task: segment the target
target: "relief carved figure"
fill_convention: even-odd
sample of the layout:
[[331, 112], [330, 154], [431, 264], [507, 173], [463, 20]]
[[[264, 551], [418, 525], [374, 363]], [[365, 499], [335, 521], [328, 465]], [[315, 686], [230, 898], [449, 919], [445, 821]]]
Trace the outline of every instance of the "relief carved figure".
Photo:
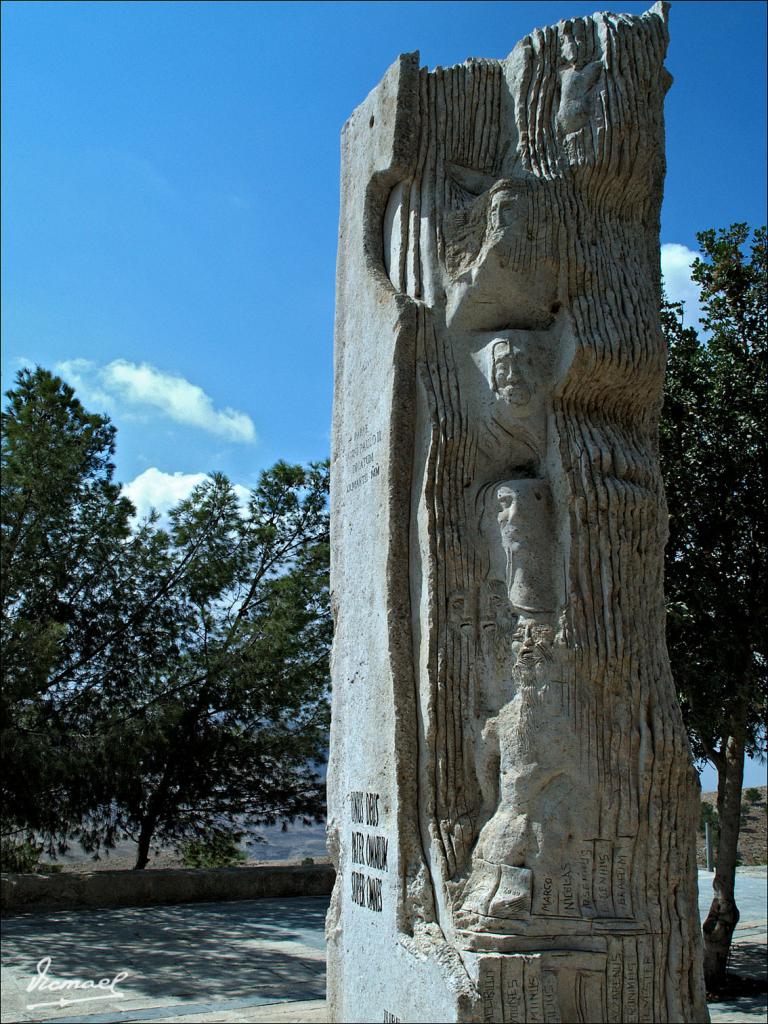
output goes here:
[[527, 407], [531, 399], [531, 389], [526, 380], [524, 371], [520, 364], [519, 352], [514, 349], [510, 340], [501, 340], [493, 343], [492, 350], [492, 385], [494, 393], [501, 399], [511, 405], [520, 413]]
[[[450, 1020], [707, 1021], [696, 910], [694, 827], [696, 781], [666, 656], [662, 569], [667, 520], [655, 442], [666, 358], [659, 322], [659, 218], [664, 172], [663, 100], [671, 80], [665, 69], [668, 4], [659, 3], [642, 16], [597, 14], [531, 32], [503, 61], [477, 60], [428, 72], [413, 54], [403, 58], [345, 128], [343, 165], [366, 181], [343, 185], [335, 412], [337, 437], [365, 403], [384, 402], [390, 455], [383, 462], [380, 530], [382, 615], [364, 620], [350, 584], [349, 553], [363, 551], [371, 506], [336, 504], [334, 596], [340, 607], [334, 653], [334, 733], [329, 777], [330, 827], [339, 876], [329, 919], [332, 1019], [355, 1019], [343, 965], [354, 956], [347, 932], [376, 950], [376, 935], [346, 915], [342, 802], [354, 720], [364, 698], [390, 710], [391, 756], [385, 756], [397, 821], [398, 872], [390, 898], [401, 977], [432, 1000]], [[354, 638], [386, 653], [363, 698], [355, 680]], [[374, 352], [390, 388], [361, 392], [353, 368], [361, 351]], [[385, 1012], [416, 1021], [418, 998], [393, 989]], [[333, 459], [341, 495], [345, 473], [341, 450]]]

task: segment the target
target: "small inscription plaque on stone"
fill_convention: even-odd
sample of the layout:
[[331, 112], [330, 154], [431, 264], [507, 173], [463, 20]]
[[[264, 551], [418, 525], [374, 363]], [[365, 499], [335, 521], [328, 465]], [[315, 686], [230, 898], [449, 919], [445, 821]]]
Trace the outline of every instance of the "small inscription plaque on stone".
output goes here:
[[351, 478], [346, 484], [345, 491], [348, 494], [355, 491], [380, 474], [380, 468], [377, 458], [377, 449], [382, 439], [382, 433], [381, 429], [373, 430], [365, 426], [355, 431], [348, 439], [348, 445], [343, 450], [344, 462], [348, 465]]
[[359, 790], [350, 794], [352, 828], [351, 833], [351, 860], [355, 868], [351, 873], [351, 889], [352, 901], [358, 906], [377, 913], [383, 910], [382, 878], [368, 872], [388, 872], [388, 837], [380, 833], [369, 832], [367, 828], [378, 828], [382, 823], [381, 799], [379, 793]]

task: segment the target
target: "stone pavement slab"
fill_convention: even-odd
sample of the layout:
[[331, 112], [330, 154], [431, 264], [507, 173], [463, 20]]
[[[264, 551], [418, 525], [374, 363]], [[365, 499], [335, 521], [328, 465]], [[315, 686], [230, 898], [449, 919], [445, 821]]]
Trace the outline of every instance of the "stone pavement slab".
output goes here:
[[[326, 897], [303, 899], [267, 899], [232, 902], [19, 915], [3, 921], [3, 1022], [55, 1020], [59, 1023], [142, 1020], [223, 1010], [235, 1011], [280, 1000], [316, 1000], [325, 998], [324, 920], [328, 901]], [[50, 991], [49, 981], [114, 979], [125, 974], [110, 990]], [[29, 982], [42, 972], [47, 986], [28, 993]], [[44, 959], [51, 958], [46, 971]]]
[[[733, 973], [754, 978], [761, 978], [768, 981], [768, 967], [765, 930], [765, 921], [762, 925], [763, 933], [759, 941], [747, 940], [737, 936], [731, 948], [729, 968]], [[710, 1012], [713, 1024], [737, 1024], [737, 1022], [765, 1022], [768, 1018], [768, 996], [762, 995], [726, 1000], [709, 1004]]]
[[709, 1004], [712, 1024], [763, 1024], [768, 1018], [768, 1004], [764, 997], [747, 997], [725, 1003]]
[[[768, 977], [768, 967], [766, 963], [767, 904], [766, 889], [766, 868], [758, 866], [737, 869], [736, 894], [741, 916], [735, 934], [731, 952], [730, 969], [735, 973], [753, 977]], [[738, 1024], [742, 1022], [764, 1022], [768, 1017], [768, 1001], [764, 995], [708, 1004], [713, 1024]], [[712, 898], [712, 872], [699, 871], [699, 907], [702, 920], [706, 917]]]
[[[736, 885], [736, 898], [740, 913], [740, 932], [749, 923], [765, 931], [766, 920], [768, 916], [766, 890], [767, 871], [765, 866], [737, 868]], [[712, 887], [713, 873], [703, 870], [698, 871], [699, 907], [702, 922], [706, 916], [713, 898]]]
[[218, 1009], [213, 1013], [194, 1015], [185, 1014], [169, 1019], [154, 1018], [146, 1020], [146, 1024], [327, 1024], [327, 1008], [325, 1000], [301, 1002], [290, 1002], [245, 1008], [238, 1011], [222, 1011]]

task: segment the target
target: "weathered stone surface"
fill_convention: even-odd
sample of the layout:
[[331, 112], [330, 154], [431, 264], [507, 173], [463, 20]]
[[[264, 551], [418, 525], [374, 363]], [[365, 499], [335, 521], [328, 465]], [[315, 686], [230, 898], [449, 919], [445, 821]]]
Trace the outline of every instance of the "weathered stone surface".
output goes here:
[[666, 356], [659, 324], [659, 215], [664, 171], [663, 100], [670, 78], [662, 66], [667, 44], [666, 4], [639, 17], [598, 13], [531, 33], [502, 61], [475, 60], [429, 73], [414, 54], [401, 57], [345, 125], [342, 138], [342, 194], [338, 267], [332, 493], [332, 585], [336, 632], [333, 658], [334, 708], [329, 785], [329, 844], [339, 871], [328, 921], [330, 1015], [335, 1021], [706, 1021], [696, 897], [694, 836], [697, 786], [665, 651], [662, 566], [666, 519], [655, 441]]

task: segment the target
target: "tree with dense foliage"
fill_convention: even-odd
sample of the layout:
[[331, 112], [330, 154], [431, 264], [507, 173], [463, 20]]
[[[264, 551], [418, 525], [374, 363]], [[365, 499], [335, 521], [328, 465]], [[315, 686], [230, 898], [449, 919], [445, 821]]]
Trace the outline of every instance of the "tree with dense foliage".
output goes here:
[[236, 832], [208, 836], [188, 841], [181, 846], [182, 866], [192, 868], [210, 868], [235, 867], [248, 859], [238, 843], [243, 836]]
[[137, 868], [146, 866], [152, 841], [177, 845], [186, 838], [222, 835], [235, 828], [243, 833], [280, 820], [319, 821], [324, 812], [324, 787], [317, 770], [326, 753], [328, 718], [328, 657], [331, 635], [328, 595], [327, 465], [306, 468], [280, 463], [264, 473], [243, 510], [229, 481], [214, 474], [173, 510], [163, 551], [164, 575], [171, 580], [173, 642], [156, 651], [152, 666], [129, 689], [103, 684], [89, 714], [100, 741], [98, 758], [103, 797], [82, 834], [87, 844], [120, 834], [133, 836], [138, 842]]
[[170, 529], [161, 529], [156, 515], [135, 525], [132, 507], [113, 480], [114, 428], [106, 418], [87, 413], [66, 384], [40, 368], [20, 373], [3, 415], [2, 628], [5, 648], [2, 741], [7, 768], [3, 781], [4, 831], [46, 838], [50, 851], [75, 838], [94, 853], [128, 836], [138, 842], [137, 868], [146, 866], [152, 841], [177, 844], [196, 838], [210, 842], [236, 831], [243, 834], [265, 823], [318, 820], [325, 808], [318, 766], [325, 756], [329, 650], [327, 465], [291, 466], [281, 463], [264, 472], [242, 508], [228, 479], [214, 473], [170, 513]]
[[0, 709], [4, 770], [2, 785], [4, 829], [65, 833], [80, 817], [68, 799], [75, 794], [61, 783], [73, 768], [68, 761], [73, 745], [67, 741], [59, 710], [91, 666], [101, 665], [121, 631], [126, 608], [116, 584], [116, 565], [124, 548], [131, 549], [130, 517], [133, 509], [113, 480], [115, 429], [106, 418], [87, 413], [66, 384], [43, 369], [21, 370], [2, 416], [2, 528], [0, 544], [0, 630], [3, 652], [3, 685]]
[[666, 554], [669, 652], [695, 756], [713, 762], [718, 774], [717, 817], [718, 825], [714, 898], [704, 926], [706, 980], [711, 989], [723, 982], [733, 932], [739, 917], [734, 892], [745, 754], [765, 753], [765, 717], [768, 706], [768, 679], [765, 622], [766, 610], [768, 496], [764, 444], [768, 389], [766, 230], [736, 224], [725, 230], [708, 230], [698, 235], [701, 256], [693, 263], [692, 278], [699, 285], [703, 329], [683, 326], [680, 304], [664, 306], [661, 317], [669, 345], [667, 381], [660, 435], [661, 458], [670, 515], [670, 533]]

